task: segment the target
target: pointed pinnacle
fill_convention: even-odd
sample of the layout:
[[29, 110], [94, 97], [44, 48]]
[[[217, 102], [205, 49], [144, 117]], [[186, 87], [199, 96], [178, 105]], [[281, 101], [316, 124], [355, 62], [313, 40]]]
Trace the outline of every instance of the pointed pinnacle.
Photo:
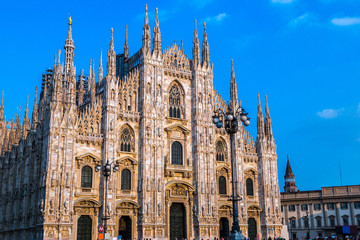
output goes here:
[[156, 16], [155, 23], [157, 27], [159, 26], [158, 13], [158, 8], [156, 8]]
[[113, 51], [114, 51], [114, 43], [113, 32], [113, 28], [111, 28], [111, 35], [110, 50]]
[[1, 107], [5, 106], [4, 105], [4, 89], [2, 92], [2, 96]]
[[102, 67], [102, 48], [101, 50], [100, 63], [100, 67]]
[[58, 50], [58, 63], [60, 66], [60, 60], [61, 50]]

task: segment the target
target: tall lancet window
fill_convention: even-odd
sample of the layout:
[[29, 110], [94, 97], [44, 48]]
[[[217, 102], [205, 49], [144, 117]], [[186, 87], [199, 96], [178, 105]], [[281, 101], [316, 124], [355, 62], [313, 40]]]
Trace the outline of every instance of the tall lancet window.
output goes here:
[[181, 94], [178, 86], [175, 85], [171, 87], [169, 95], [169, 117], [178, 118], [182, 117], [181, 116]]
[[246, 186], [247, 196], [254, 196], [253, 187], [253, 180], [250, 178], [249, 177], [246, 181]]
[[216, 146], [216, 161], [225, 161], [225, 150], [224, 143], [221, 141], [217, 141]]
[[121, 133], [120, 140], [120, 150], [124, 152], [132, 152], [135, 150], [133, 149], [134, 143], [133, 145], [134, 139], [133, 139], [134, 137], [132, 131], [129, 127], [124, 127]]

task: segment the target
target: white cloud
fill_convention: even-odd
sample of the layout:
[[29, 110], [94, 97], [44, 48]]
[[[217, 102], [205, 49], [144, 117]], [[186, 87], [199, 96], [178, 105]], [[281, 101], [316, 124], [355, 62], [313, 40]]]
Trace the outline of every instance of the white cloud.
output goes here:
[[288, 4], [293, 2], [296, 0], [271, 0], [272, 4], [273, 3]]
[[308, 21], [310, 17], [310, 14], [308, 13], [306, 13], [290, 21], [288, 24], [290, 27], [295, 27]]
[[343, 18], [333, 18], [331, 21], [332, 24], [339, 26], [349, 26], [353, 25], [360, 24], [360, 17], [345, 17]]
[[338, 115], [345, 109], [343, 108], [339, 109], [325, 109], [320, 112], [317, 113], [318, 116], [325, 119], [332, 119], [338, 117]]
[[228, 14], [226, 13], [221, 13], [215, 16], [209, 17], [208, 16], [205, 20], [205, 22], [210, 23], [221, 23], [224, 19], [228, 17]]

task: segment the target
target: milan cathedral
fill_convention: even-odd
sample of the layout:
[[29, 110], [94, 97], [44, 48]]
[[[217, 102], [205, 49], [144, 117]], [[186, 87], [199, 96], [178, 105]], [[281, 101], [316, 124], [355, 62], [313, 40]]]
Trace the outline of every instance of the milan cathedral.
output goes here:
[[[146, 7], [142, 38], [142, 47], [130, 57], [127, 32], [123, 52], [116, 55], [112, 28], [110, 46], [107, 54], [106, 75], [104, 75], [101, 53], [96, 79], [94, 60], [90, 61], [90, 73], [85, 75], [83, 69], [77, 74], [74, 63], [75, 48], [72, 36], [72, 23], [70, 17], [64, 57], [60, 51], [55, 56], [54, 66], [43, 74], [42, 85], [39, 89], [39, 102], [37, 92], [31, 117], [27, 102], [23, 120], [19, 109], [11, 121], [4, 116], [3, 94], [0, 113], [0, 239], [93, 240], [98, 239], [98, 226], [103, 224], [102, 217], [105, 212], [109, 216], [108, 231], [113, 238], [121, 235], [123, 239], [212, 239], [228, 236], [232, 222], [231, 181], [235, 181], [242, 200], [238, 202], [240, 227], [244, 236], [253, 240], [257, 238], [279, 237], [281, 232], [280, 194], [278, 180], [276, 149], [267, 99], [264, 118], [259, 98], [257, 118], [257, 136], [255, 141], [241, 125], [236, 136], [237, 176], [231, 177], [230, 148], [229, 137], [224, 129], [217, 129], [212, 122], [213, 109], [226, 106], [224, 100], [215, 90], [213, 84], [213, 72], [205, 23], [201, 46], [195, 20], [195, 26], [191, 60], [176, 41], [163, 49], [157, 9], [152, 36]], [[104, 207], [105, 183], [103, 173], [95, 171], [97, 165], [104, 165], [107, 161], [119, 170], [111, 173], [107, 190], [107, 208]], [[237, 85], [233, 66], [231, 72], [231, 101], [238, 101]]]

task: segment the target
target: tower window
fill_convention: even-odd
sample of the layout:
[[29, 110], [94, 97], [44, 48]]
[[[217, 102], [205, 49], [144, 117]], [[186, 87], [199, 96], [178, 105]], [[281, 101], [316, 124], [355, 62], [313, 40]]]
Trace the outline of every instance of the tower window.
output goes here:
[[172, 143], [171, 151], [172, 157], [171, 163], [175, 165], [183, 165], [183, 151], [181, 143], [177, 141], [176, 141]]
[[121, 176], [121, 189], [124, 190], [131, 190], [131, 174], [130, 170], [126, 169], [124, 169], [123, 171], [122, 169]]
[[226, 178], [222, 176], [220, 176], [219, 179], [219, 194], [227, 194], [226, 183]]
[[246, 181], [246, 186], [247, 196], [252, 196], [254, 195], [253, 186], [253, 180], [250, 178], [249, 177]]
[[92, 168], [89, 166], [85, 166], [82, 168], [81, 175], [81, 187], [84, 188], [92, 188]]
[[341, 203], [341, 209], [343, 210], [348, 209], [348, 205], [345, 201], [345, 203]]

